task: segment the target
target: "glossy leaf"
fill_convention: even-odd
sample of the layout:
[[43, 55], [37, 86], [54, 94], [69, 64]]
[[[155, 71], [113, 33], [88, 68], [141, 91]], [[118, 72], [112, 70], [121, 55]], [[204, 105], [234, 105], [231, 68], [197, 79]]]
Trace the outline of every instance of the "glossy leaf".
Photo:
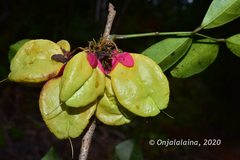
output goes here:
[[60, 160], [56, 153], [55, 147], [53, 146], [52, 146], [47, 153], [41, 160]]
[[110, 125], [122, 125], [126, 123], [129, 123], [131, 120], [135, 115], [126, 109], [122, 106], [120, 104], [117, 100], [112, 88], [111, 81], [111, 80], [107, 78], [106, 81], [106, 87], [105, 91], [104, 96], [100, 97], [99, 100], [96, 112], [96, 115], [99, 120], [105, 124]]
[[163, 71], [164, 72], [165, 71], [173, 65], [186, 53], [192, 42], [192, 38], [188, 37], [179, 37], [177, 38], [168, 38], [153, 45], [141, 53], [141, 54], [146, 56], [150, 58], [156, 62], [161, 68]]
[[130, 139], [123, 142], [122, 142], [115, 147], [115, 153], [116, 157], [120, 160], [142, 160], [144, 159], [143, 156], [140, 146], [137, 139], [133, 138], [135, 139]]
[[111, 78], [113, 90], [115, 94], [117, 99], [122, 106], [131, 112], [142, 117], [155, 116], [163, 109], [167, 107], [169, 99], [169, 86], [168, 81], [161, 69], [153, 60], [145, 56], [138, 54], [131, 54], [134, 60], [134, 67], [129, 67], [125, 66], [119, 63], [111, 73]]
[[9, 49], [8, 56], [9, 61], [11, 64], [11, 61], [16, 54], [19, 49], [27, 42], [31, 40], [29, 39], [24, 39], [22, 40], [21, 40], [11, 45]]
[[45, 81], [46, 81], [56, 76], [61, 68], [64, 64], [60, 62], [57, 62], [51, 59], [51, 56], [55, 54], [62, 54], [63, 56], [63, 53], [59, 46], [55, 43], [51, 41], [39, 39], [40, 40], [32, 40], [24, 44], [18, 51], [14, 57], [11, 62], [10, 68], [11, 72], [8, 76], [9, 80], [30, 86], [38, 86], [39, 83], [41, 87]]
[[211, 4], [204, 18], [200, 27], [201, 28], [208, 29], [217, 27], [225, 24], [239, 17], [240, 15], [240, 0], [214, 0]]
[[180, 78], [184, 78], [189, 77], [196, 74], [201, 72], [207, 68], [215, 59], [217, 56], [219, 49], [219, 45], [214, 41], [207, 39], [203, 39], [195, 42], [192, 45], [186, 56], [171, 72], [172, 76]]
[[62, 77], [57, 77], [59, 78], [54, 78], [46, 82], [40, 94], [39, 103], [41, 113], [44, 121], [49, 129], [57, 138], [61, 139], [65, 139], [69, 137], [74, 138], [78, 137], [83, 131], [85, 129], [89, 122], [89, 120], [94, 113], [96, 109], [96, 101], [84, 107], [74, 108], [68, 106], [64, 103], [60, 104], [59, 93], [59, 85], [61, 78]]
[[233, 36], [232, 36], [226, 39], [226, 44], [230, 51], [231, 50], [236, 56], [240, 57], [240, 34], [238, 34]]

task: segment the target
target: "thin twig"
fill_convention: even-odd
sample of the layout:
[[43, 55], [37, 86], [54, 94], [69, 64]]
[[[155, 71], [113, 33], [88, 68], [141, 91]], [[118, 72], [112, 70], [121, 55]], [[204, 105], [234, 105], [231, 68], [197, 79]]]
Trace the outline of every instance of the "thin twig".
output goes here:
[[105, 40], [110, 40], [111, 38], [110, 37], [110, 33], [113, 21], [115, 17], [116, 13], [115, 9], [114, 11], [114, 7], [110, 2], [109, 5], [109, 10], [108, 8], [109, 14], [108, 15], [107, 22], [104, 33], [103, 37], [107, 39]]
[[96, 117], [94, 117], [94, 119], [91, 124], [88, 130], [84, 136], [82, 140], [81, 152], [80, 152], [79, 156], [79, 160], [87, 160], [89, 149], [91, 142], [93, 134], [97, 125], [96, 124]]
[[[96, 122], [96, 118], [95, 116], [92, 122], [90, 122], [90, 126], [87, 131], [82, 140], [82, 145], [79, 156], [78, 160], [87, 160], [89, 149], [91, 143], [92, 137], [96, 127], [97, 127]], [[110, 40], [110, 33], [113, 21], [116, 14], [116, 10], [115, 12], [114, 7], [110, 2], [109, 4], [109, 12], [107, 20], [107, 22], [104, 33], [103, 37], [107, 39], [105, 40]]]

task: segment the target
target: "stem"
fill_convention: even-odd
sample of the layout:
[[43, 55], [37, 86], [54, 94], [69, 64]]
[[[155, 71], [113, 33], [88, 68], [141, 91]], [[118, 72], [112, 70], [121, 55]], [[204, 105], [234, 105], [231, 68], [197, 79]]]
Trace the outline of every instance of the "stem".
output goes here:
[[225, 39], [222, 38], [218, 39], [204, 35], [199, 33], [194, 33], [198, 36], [199, 36], [209, 39], [219, 42], [225, 42]]
[[94, 119], [91, 124], [88, 130], [84, 136], [82, 140], [82, 145], [81, 150], [79, 156], [79, 160], [87, 160], [89, 149], [91, 142], [93, 134], [97, 125], [96, 124], [96, 117], [94, 117]]
[[[90, 126], [87, 131], [82, 140], [82, 145], [79, 156], [78, 160], [87, 160], [89, 149], [91, 143], [92, 137], [96, 127], [97, 127], [96, 122], [96, 117], [94, 117], [93, 121], [90, 122]], [[115, 17], [116, 13], [115, 9], [114, 11], [114, 7], [110, 2], [109, 5], [109, 13], [107, 18], [107, 22], [104, 33], [103, 37], [107, 40], [111, 40], [110, 37], [110, 33], [113, 21]]]
[[6, 78], [2, 80], [0, 82], [1, 83], [7, 80], [9, 78]]
[[204, 35], [199, 33], [192, 32], [188, 31], [190, 32], [157, 32], [145, 33], [135, 34], [119, 35], [111, 35], [111, 38], [113, 41], [117, 39], [121, 39], [134, 38], [140, 37], [155, 36], [161, 36], [165, 35], [172, 36], [172, 35], [177, 36], [188, 36], [195, 35], [203, 37], [209, 39], [219, 42], [225, 42], [225, 39], [221, 38], [222, 39], [218, 39]]
[[111, 38], [112, 40], [119, 39], [133, 38], [140, 37], [155, 36], [169, 35], [184, 36], [189, 36], [193, 34], [193, 32], [153, 32], [149, 33], [144, 33], [136, 34], [120, 35], [111, 35]]
[[115, 17], [116, 13], [115, 9], [114, 11], [114, 7], [110, 2], [109, 5], [109, 10], [108, 8], [109, 13], [108, 15], [107, 22], [104, 33], [103, 37], [107, 39], [105, 40], [111, 40], [110, 33], [113, 21]]

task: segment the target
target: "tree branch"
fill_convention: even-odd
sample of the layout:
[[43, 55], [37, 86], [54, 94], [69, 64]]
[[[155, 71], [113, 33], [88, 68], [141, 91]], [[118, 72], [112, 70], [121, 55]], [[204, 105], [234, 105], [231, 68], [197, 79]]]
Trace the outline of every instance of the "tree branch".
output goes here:
[[[78, 160], [87, 160], [89, 149], [91, 143], [92, 137], [96, 127], [97, 127], [96, 122], [96, 117], [94, 117], [93, 121], [90, 122], [90, 126], [87, 131], [82, 140], [82, 145], [79, 156]], [[107, 22], [104, 33], [103, 37], [107, 39], [105, 40], [110, 40], [110, 33], [113, 21], [116, 14], [116, 10], [115, 12], [114, 7], [110, 2], [109, 4], [109, 12], [107, 20]]]
[[113, 21], [115, 17], [116, 13], [115, 9], [114, 11], [114, 7], [110, 2], [109, 4], [109, 10], [108, 8], [109, 13], [108, 15], [107, 22], [104, 33], [103, 37], [107, 39], [105, 40], [111, 40], [110, 35], [110, 33]]
[[79, 160], [87, 160], [89, 149], [91, 142], [93, 134], [97, 125], [96, 124], [96, 117], [94, 117], [93, 121], [92, 121], [90, 126], [88, 130], [84, 136], [82, 140], [82, 144], [81, 149], [79, 156]]

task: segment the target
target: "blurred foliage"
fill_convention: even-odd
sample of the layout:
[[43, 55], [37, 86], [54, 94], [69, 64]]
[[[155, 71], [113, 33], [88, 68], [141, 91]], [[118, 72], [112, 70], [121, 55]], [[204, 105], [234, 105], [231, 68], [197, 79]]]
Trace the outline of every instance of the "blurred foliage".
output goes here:
[[143, 160], [143, 155], [140, 147], [138, 142], [138, 138], [133, 138], [135, 139], [131, 139], [124, 141], [116, 146], [115, 149], [115, 153], [114, 153], [116, 157], [113, 158], [116, 160]]
[[[90, 151], [89, 159], [96, 159], [95, 154], [104, 159], [112, 159], [115, 145], [122, 141], [140, 133], [140, 143], [145, 159], [218, 159], [234, 159], [233, 155], [240, 155], [235, 149], [240, 147], [239, 136], [240, 122], [237, 118], [240, 112], [240, 102], [237, 88], [240, 88], [239, 58], [231, 53], [225, 45], [220, 45], [220, 51], [214, 63], [202, 73], [186, 79], [178, 79], [170, 76], [169, 71], [165, 72], [169, 79], [171, 94], [169, 107], [164, 111], [176, 118], [173, 120], [163, 114], [153, 118], [135, 118], [130, 124], [119, 127], [101, 126], [96, 130]], [[132, 0], [124, 12], [127, 1], [111, 0], [100, 0], [107, 3], [100, 6], [97, 13], [97, 0], [82, 1], [70, 0], [48, 1], [44, 0], [1, 0], [0, 5], [0, 80], [6, 78], [9, 71], [8, 53], [9, 46], [22, 39], [28, 38], [33, 39], [42, 38], [52, 40], [56, 42], [61, 39], [68, 39], [73, 49], [79, 46], [85, 47], [92, 38], [98, 39], [103, 32], [106, 20], [108, 2], [113, 3], [117, 12], [111, 33], [126, 34], [159, 31], [191, 31], [199, 26], [211, 2], [207, 0]], [[41, 159], [54, 142], [58, 143], [56, 151], [61, 153], [61, 159], [69, 159], [71, 153], [68, 141], [60, 141], [55, 138], [44, 125], [38, 107], [38, 96], [41, 89], [24, 87], [15, 83], [4, 82], [0, 85], [1, 89], [0, 96], [0, 126], [17, 126], [25, 135], [23, 140], [12, 140], [8, 132], [3, 127], [6, 147], [0, 150], [1, 159]], [[212, 149], [202, 147], [196, 148], [177, 146], [167, 148], [160, 146], [151, 146], [147, 143], [151, 138], [156, 140], [160, 138], [165, 139], [181, 138], [199, 140], [206, 138], [221, 138], [223, 143], [220, 147]], [[150, 46], [166, 37], [145, 37], [136, 39], [117, 40], [118, 47], [128, 52], [141, 52]], [[218, 28], [201, 31], [201, 33], [217, 38], [226, 38], [239, 32], [239, 19]], [[80, 138], [75, 140], [75, 153], [79, 152]], [[214, 158], [204, 157], [209, 155], [219, 156]]]
[[19, 129], [15, 127], [11, 127], [8, 129], [9, 133], [13, 138], [18, 139], [20, 140], [24, 138], [24, 134], [23, 131], [22, 131]]
[[57, 155], [56, 152], [55, 146], [52, 146], [47, 153], [41, 160], [60, 160]]
[[8, 56], [9, 62], [10, 64], [12, 59], [13, 59], [17, 52], [22, 46], [23, 45], [27, 42], [31, 40], [29, 39], [25, 39], [21, 40], [11, 45], [10, 44]]

